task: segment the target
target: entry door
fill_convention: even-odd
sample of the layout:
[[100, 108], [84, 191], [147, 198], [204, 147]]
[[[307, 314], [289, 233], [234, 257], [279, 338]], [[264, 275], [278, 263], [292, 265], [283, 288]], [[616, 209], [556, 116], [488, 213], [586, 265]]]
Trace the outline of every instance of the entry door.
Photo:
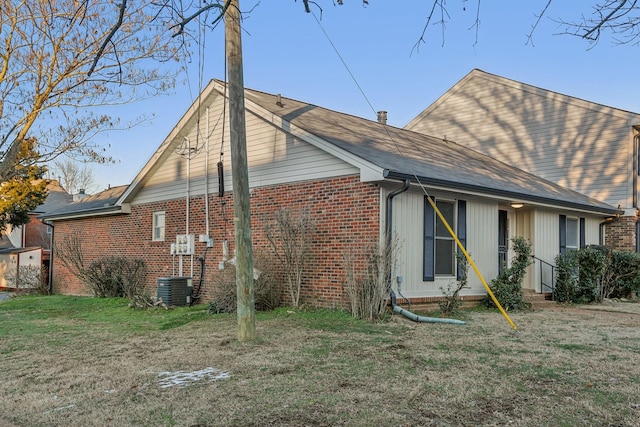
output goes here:
[[505, 210], [499, 210], [498, 227], [498, 271], [500, 275], [502, 273], [504, 268], [508, 266], [509, 236], [508, 212]]

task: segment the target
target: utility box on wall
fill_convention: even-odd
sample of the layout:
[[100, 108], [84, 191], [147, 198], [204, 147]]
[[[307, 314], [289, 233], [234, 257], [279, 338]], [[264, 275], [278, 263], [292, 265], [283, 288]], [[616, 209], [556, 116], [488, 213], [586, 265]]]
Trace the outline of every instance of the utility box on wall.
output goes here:
[[169, 306], [185, 306], [191, 304], [192, 282], [192, 277], [159, 277], [157, 280], [157, 298], [165, 304]]

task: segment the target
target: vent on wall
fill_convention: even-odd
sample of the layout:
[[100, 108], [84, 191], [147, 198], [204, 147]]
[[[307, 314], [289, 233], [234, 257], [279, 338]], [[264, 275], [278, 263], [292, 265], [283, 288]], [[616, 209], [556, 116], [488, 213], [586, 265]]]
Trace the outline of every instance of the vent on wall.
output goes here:
[[192, 281], [192, 277], [159, 277], [157, 280], [157, 298], [165, 304], [169, 306], [185, 306], [191, 304]]

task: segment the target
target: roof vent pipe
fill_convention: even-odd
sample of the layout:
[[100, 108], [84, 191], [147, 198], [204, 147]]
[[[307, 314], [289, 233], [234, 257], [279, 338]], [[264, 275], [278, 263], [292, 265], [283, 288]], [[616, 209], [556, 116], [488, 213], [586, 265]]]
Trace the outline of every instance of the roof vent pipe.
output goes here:
[[382, 124], [387, 124], [387, 111], [378, 111], [377, 114], [377, 121]]
[[276, 104], [280, 107], [283, 107], [282, 99], [281, 94], [277, 94], [276, 100]]

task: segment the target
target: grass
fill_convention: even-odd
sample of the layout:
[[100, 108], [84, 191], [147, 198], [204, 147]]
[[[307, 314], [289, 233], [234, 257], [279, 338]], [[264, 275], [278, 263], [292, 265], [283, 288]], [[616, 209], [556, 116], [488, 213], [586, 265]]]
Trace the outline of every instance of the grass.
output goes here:
[[[396, 315], [378, 324], [359, 321], [342, 311], [281, 309], [257, 315], [257, 341], [239, 344], [234, 315], [208, 315], [205, 306], [140, 311], [127, 308], [127, 300], [55, 296], [49, 297], [22, 297], [0, 303], [0, 353], [4, 367], [0, 370], [1, 426], [84, 426], [88, 425], [139, 426], [325, 426], [329, 425], [376, 426], [420, 425], [459, 426], [512, 425], [519, 426], [635, 426], [640, 418], [640, 363], [640, 303], [633, 310], [620, 313], [567, 308], [510, 314], [520, 330], [516, 335], [498, 312], [483, 310], [464, 311], [466, 325], [416, 324]], [[207, 376], [184, 387], [160, 388], [159, 373], [180, 371], [193, 372], [214, 368], [230, 373], [229, 378], [214, 381]]]

